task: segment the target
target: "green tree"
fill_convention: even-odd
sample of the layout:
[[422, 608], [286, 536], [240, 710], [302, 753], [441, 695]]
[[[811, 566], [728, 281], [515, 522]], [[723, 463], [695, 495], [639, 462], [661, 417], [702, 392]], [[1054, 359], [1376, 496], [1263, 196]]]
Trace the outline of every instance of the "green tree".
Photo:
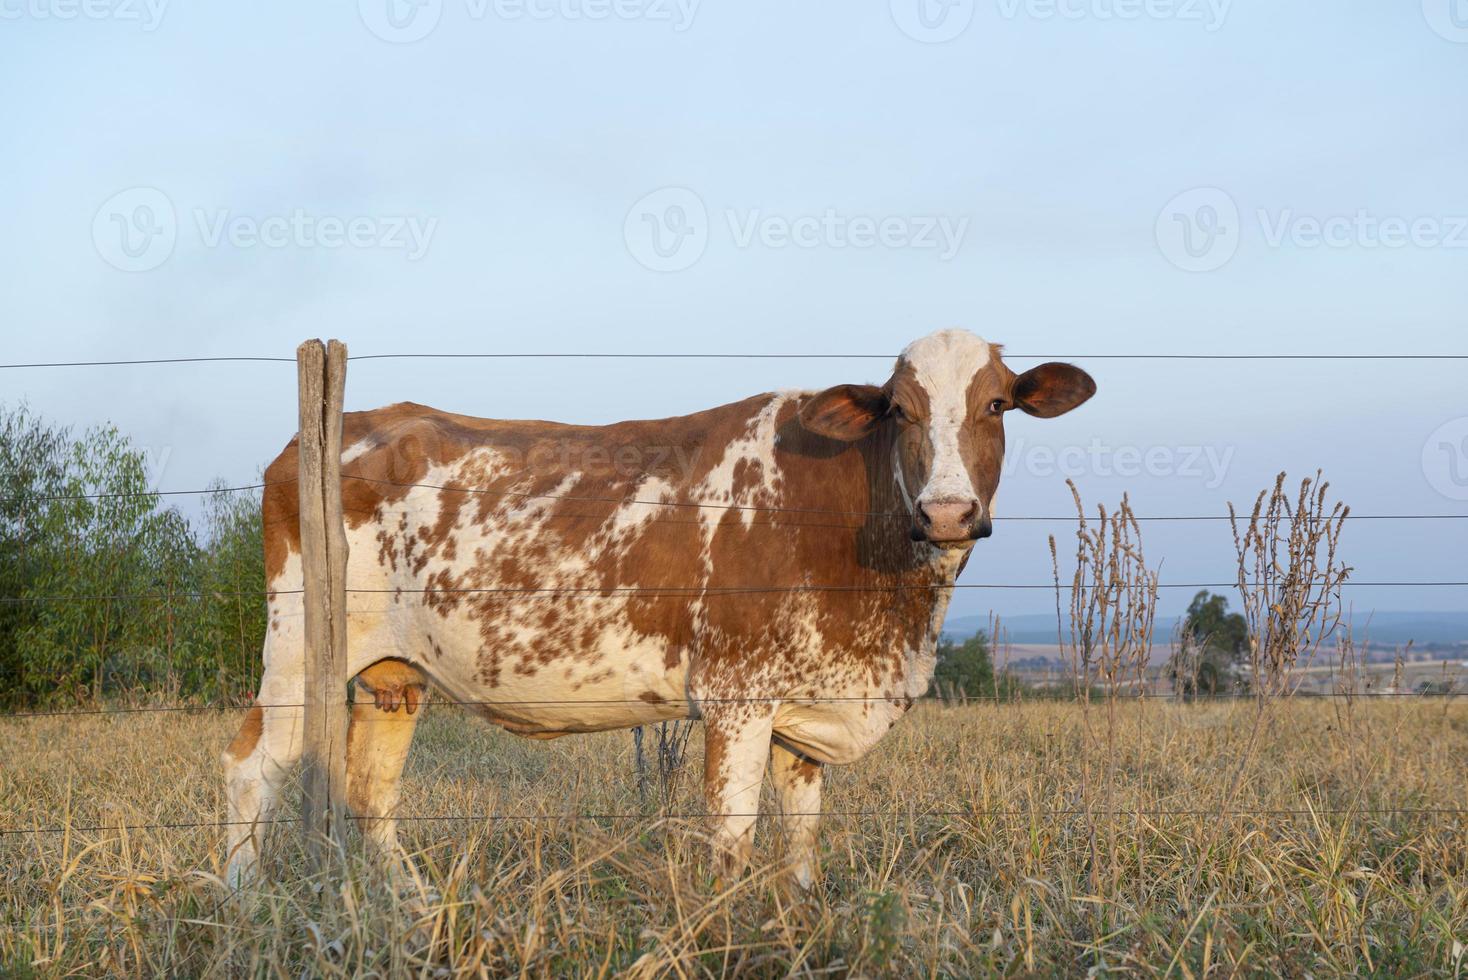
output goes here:
[[1181, 624], [1177, 645], [1169, 665], [1175, 688], [1185, 696], [1214, 695], [1236, 690], [1241, 682], [1240, 668], [1248, 651], [1248, 630], [1244, 616], [1227, 611], [1227, 598], [1204, 590], [1194, 597]]
[[195, 587], [200, 594], [190, 621], [190, 658], [183, 666], [182, 686], [186, 692], [215, 699], [244, 700], [257, 691], [266, 623], [266, 603], [261, 593], [265, 579], [260, 498], [258, 492], [217, 491], [204, 498], [204, 533], [195, 567]]
[[987, 635], [982, 631], [958, 644], [945, 637], [940, 639], [937, 651], [937, 660], [931, 689], [932, 693], [941, 698], [994, 696], [995, 680], [990, 646]]
[[98, 427], [75, 437], [69, 429], [47, 424], [23, 406], [12, 410], [0, 405], [0, 704], [44, 704], [165, 695], [171, 698], [233, 699], [254, 690], [265, 626], [262, 541], [258, 494], [215, 492], [203, 500], [202, 533], [151, 490], [144, 454], [113, 426]]
[[47, 425], [23, 404], [11, 411], [0, 407], [0, 694], [23, 688], [26, 682], [25, 663], [19, 652], [18, 638], [29, 628], [38, 609], [25, 599], [29, 578], [36, 567], [35, 556], [41, 553], [43, 538], [39, 500], [62, 492], [69, 440], [67, 431]]
[[54, 700], [94, 700], [135, 687], [155, 685], [165, 673], [171, 648], [169, 594], [187, 590], [194, 547], [187, 522], [174, 510], [161, 508], [158, 496], [150, 491], [144, 457], [119, 430], [109, 426], [90, 430], [68, 445], [60, 494], [32, 503], [37, 537], [30, 549], [23, 599], [32, 606], [27, 624], [16, 639], [26, 678], [22, 694]]

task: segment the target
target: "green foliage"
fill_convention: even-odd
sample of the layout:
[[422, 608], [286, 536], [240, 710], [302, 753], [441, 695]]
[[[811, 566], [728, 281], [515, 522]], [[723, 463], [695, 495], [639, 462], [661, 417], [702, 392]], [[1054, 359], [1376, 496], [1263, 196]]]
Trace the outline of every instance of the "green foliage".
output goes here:
[[209, 654], [190, 661], [186, 684], [192, 689], [238, 699], [248, 698], [257, 689], [266, 624], [265, 605], [260, 592], [265, 579], [260, 501], [256, 494], [215, 492], [206, 498], [204, 542], [195, 565], [195, 587], [202, 595], [192, 622], [194, 647]]
[[1232, 663], [1239, 663], [1247, 651], [1248, 637], [1247, 623], [1241, 614], [1227, 612], [1228, 601], [1225, 596], [1212, 594], [1205, 590], [1198, 593], [1190, 604], [1184, 622], [1184, 629], [1192, 633], [1202, 647], [1220, 652]]
[[0, 694], [0, 703], [36, 706], [148, 695], [215, 698], [243, 693], [254, 675], [264, 627], [263, 577], [258, 500], [252, 495], [213, 494], [205, 502], [202, 534], [178, 511], [151, 491], [144, 454], [113, 426], [98, 427], [75, 437], [69, 429], [50, 426], [24, 407], [0, 410]]
[[41, 532], [29, 513], [27, 501], [34, 496], [60, 493], [65, 474], [66, 433], [49, 428], [23, 407], [13, 412], [0, 412], [0, 689], [8, 690], [22, 681], [24, 666], [18, 654], [17, 637], [28, 627], [30, 607], [21, 602], [33, 564], [32, 553], [39, 551]]
[[966, 698], [1008, 699], [1021, 687], [1020, 683], [1007, 673], [995, 675], [988, 636], [982, 631], [959, 644], [945, 638], [940, 638], [937, 650], [937, 661], [930, 693], [944, 700], [958, 700]]
[[1186, 696], [1223, 694], [1236, 690], [1243, 682], [1240, 671], [1248, 652], [1248, 627], [1243, 615], [1227, 613], [1227, 598], [1204, 590], [1198, 593], [1191, 602], [1181, 627], [1178, 645], [1170, 664], [1175, 688]]
[[901, 948], [902, 936], [907, 924], [907, 914], [900, 894], [894, 891], [867, 891], [860, 896], [865, 954], [877, 971], [885, 972]]
[[956, 643], [946, 638], [940, 638], [937, 651], [937, 661], [932, 684], [934, 694], [945, 699], [968, 697], [994, 696], [994, 673], [988, 636], [983, 632], [979, 632], [961, 643]]

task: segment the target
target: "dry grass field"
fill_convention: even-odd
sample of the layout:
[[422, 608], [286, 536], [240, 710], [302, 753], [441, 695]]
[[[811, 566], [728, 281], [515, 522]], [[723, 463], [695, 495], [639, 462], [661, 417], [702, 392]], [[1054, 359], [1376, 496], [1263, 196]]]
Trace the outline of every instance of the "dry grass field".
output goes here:
[[[220, 820], [223, 808], [216, 757], [238, 721], [235, 713], [149, 713], [1, 721], [0, 827], [69, 827], [68, 832], [0, 836], [0, 974], [11, 976], [179, 975], [202, 976], [752, 975], [919, 976], [1127, 974], [1173, 976], [1288, 975], [1465, 976], [1468, 960], [1468, 700], [1321, 700], [1272, 703], [1261, 718], [1253, 701], [1186, 706], [1157, 702], [1082, 707], [1075, 704], [922, 705], [862, 763], [829, 773], [820, 887], [801, 896], [780, 872], [775, 836], [762, 827], [759, 865], [738, 881], [710, 875], [695, 820], [658, 819], [656, 803], [639, 804], [626, 732], [529, 743], [490, 729], [445, 706], [431, 706], [409, 764], [405, 806], [408, 817], [473, 816], [476, 820], [410, 820], [402, 832], [422, 874], [420, 888], [393, 890], [377, 867], [352, 852], [344, 880], [302, 880], [294, 826], [275, 827], [267, 882], [252, 899], [230, 903], [222, 886], [219, 828], [85, 829]], [[696, 812], [697, 736], [691, 760], [665, 812]]]

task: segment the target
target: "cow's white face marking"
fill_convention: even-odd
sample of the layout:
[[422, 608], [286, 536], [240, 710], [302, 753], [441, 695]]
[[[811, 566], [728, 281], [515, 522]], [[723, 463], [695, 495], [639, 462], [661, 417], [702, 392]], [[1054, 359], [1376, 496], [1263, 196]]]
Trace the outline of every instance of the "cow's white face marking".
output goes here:
[[964, 330], [952, 329], [936, 333], [912, 343], [901, 355], [901, 361], [912, 368], [916, 380], [928, 396], [930, 413], [926, 432], [932, 455], [928, 481], [912, 498], [900, 465], [896, 465], [898, 482], [911, 505], [920, 506], [941, 501], [979, 500], [980, 517], [984, 506], [962, 455], [960, 436], [969, 411], [968, 394], [975, 376], [990, 363], [991, 349], [988, 342]]

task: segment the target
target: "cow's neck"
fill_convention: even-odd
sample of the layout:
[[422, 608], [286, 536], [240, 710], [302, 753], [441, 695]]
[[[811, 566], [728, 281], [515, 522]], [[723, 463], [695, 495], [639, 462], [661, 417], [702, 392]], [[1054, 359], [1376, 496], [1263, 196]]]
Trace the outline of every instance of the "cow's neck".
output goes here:
[[[871, 556], [872, 563], [895, 580], [897, 587], [911, 590], [912, 601], [894, 604], [894, 610], [908, 620], [905, 627], [918, 649], [931, 653], [937, 642], [952, 596], [952, 589], [971, 554], [973, 548], [947, 549], [911, 540], [912, 489], [904, 486], [891, 437], [880, 432], [861, 447], [866, 464], [868, 512], [873, 515], [859, 534], [859, 553]], [[927, 668], [931, 674], [931, 657], [921, 657]], [[872, 543], [863, 548], [862, 535]], [[925, 685], [931, 676], [920, 678]]]
[[[893, 590], [891, 601], [883, 604], [882, 615], [891, 619], [882, 628], [902, 635], [902, 645], [918, 655], [916, 669], [931, 674], [933, 652], [951, 597], [951, 590], [966, 560], [968, 549], [948, 550], [911, 540], [911, 503], [894, 466], [894, 432], [885, 426], [865, 439], [844, 447], [808, 433], [794, 416], [797, 403], [781, 425], [775, 448], [787, 493], [786, 506], [828, 513], [835, 510], [866, 515], [860, 525], [841, 532], [829, 525], [807, 532], [822, 536], [852, 534], [857, 568], [840, 572], [843, 582]], [[926, 683], [929, 677], [910, 677], [910, 681]]]

